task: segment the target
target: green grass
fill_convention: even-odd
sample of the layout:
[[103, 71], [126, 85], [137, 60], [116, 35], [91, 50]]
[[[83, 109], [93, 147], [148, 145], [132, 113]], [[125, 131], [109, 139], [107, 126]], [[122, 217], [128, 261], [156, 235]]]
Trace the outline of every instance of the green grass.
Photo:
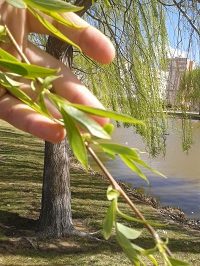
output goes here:
[[[9, 266], [32, 266], [53, 265], [57, 266], [64, 265], [82, 265], [123, 266], [130, 265], [130, 263], [116, 243], [114, 236], [108, 241], [103, 241], [91, 240], [75, 236], [58, 239], [40, 239], [35, 236], [35, 229], [39, 215], [41, 204], [41, 190], [43, 167], [43, 160], [44, 142], [17, 130], [0, 120], [0, 193], [1, 197], [0, 210], [0, 265]], [[106, 198], [106, 191], [108, 183], [92, 174], [85, 174], [83, 170], [75, 165], [72, 165], [71, 172], [71, 183], [73, 220], [75, 227], [81, 231], [88, 232], [95, 232], [101, 230], [102, 226], [102, 222], [109, 204]], [[132, 198], [145, 217], [150, 220], [164, 222], [169, 220], [169, 225], [163, 228], [157, 229], [161, 237], [169, 237], [169, 246], [175, 257], [189, 262], [193, 266], [200, 266], [200, 232], [197, 230], [189, 229], [170, 221], [168, 217], [162, 215], [159, 211], [136, 199], [133, 194]], [[151, 237], [144, 228], [142, 235], [136, 242], [145, 248], [150, 248], [153, 246]], [[128, 208], [122, 201], [120, 207], [125, 212], [129, 212]], [[158, 255], [159, 266], [163, 265]], [[134, 227], [140, 228], [140, 225], [134, 223]], [[148, 261], [146, 265], [152, 265]]]

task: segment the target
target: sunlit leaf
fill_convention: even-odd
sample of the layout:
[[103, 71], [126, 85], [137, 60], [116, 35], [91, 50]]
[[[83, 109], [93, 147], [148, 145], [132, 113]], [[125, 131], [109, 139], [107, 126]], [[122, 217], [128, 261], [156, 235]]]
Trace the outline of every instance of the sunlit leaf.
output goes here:
[[43, 112], [39, 106], [27, 95], [24, 92], [17, 88], [13, 87], [7, 87], [7, 89], [10, 93], [23, 102], [39, 113], [43, 115], [48, 116], [47, 114]]
[[122, 248], [124, 252], [131, 262], [135, 264], [133, 265], [140, 266], [140, 258], [137, 252], [132, 245], [129, 239], [124, 236], [118, 229], [118, 226], [116, 226], [116, 237], [118, 242]]
[[61, 108], [61, 112], [67, 132], [68, 139], [72, 149], [75, 155], [79, 161], [85, 168], [87, 171], [88, 169], [88, 160], [85, 146], [83, 140], [77, 127], [73, 120], [66, 112], [63, 108]]
[[59, 71], [57, 70], [51, 69], [38, 66], [34, 65], [30, 65], [25, 63], [19, 62], [15, 62], [8, 60], [4, 59], [0, 59], [0, 66], [10, 71], [22, 76], [26, 78], [30, 78], [31, 79], [40, 77], [41, 78], [49, 76], [47, 75], [52, 75], [57, 73]]
[[117, 199], [120, 195], [120, 193], [116, 190], [111, 187], [113, 186], [109, 186], [107, 190], [107, 197], [109, 201], [111, 201]]
[[6, 0], [6, 2], [16, 8], [26, 8], [27, 7], [25, 3], [23, 2], [25, 1], [19, 0]]
[[2, 67], [8, 70], [18, 74], [22, 76], [24, 76], [28, 74], [27, 70], [22, 66], [20, 62], [12, 62], [8, 60], [2, 59], [0, 59], [0, 67]]
[[102, 126], [101, 126], [94, 120], [88, 116], [88, 115], [81, 111], [73, 107], [66, 104], [61, 106], [63, 107], [62, 108], [72, 117], [77, 121], [82, 128], [87, 130], [89, 132], [94, 136], [105, 139], [110, 139], [110, 135], [104, 130]]
[[114, 143], [99, 143], [99, 145], [105, 152], [109, 152], [110, 151], [116, 154], [120, 154], [128, 156], [131, 158], [135, 158], [134, 159], [139, 157], [137, 152], [133, 149], [129, 148], [129, 147]]
[[62, 77], [62, 75], [52, 76], [48, 75], [50, 76], [45, 77], [42, 81], [42, 87], [41, 85], [42, 89], [51, 89], [52, 87], [52, 82], [57, 79]]
[[2, 25], [0, 25], [0, 41], [3, 42], [10, 42], [10, 41], [7, 35], [6, 34], [6, 27]]
[[158, 227], [169, 225], [166, 223], [164, 224], [163, 222], [162, 224], [160, 223], [152, 222], [148, 220], [144, 220], [146, 221], [136, 218], [132, 217], [127, 215], [122, 212], [117, 208], [117, 213], [122, 217], [127, 220], [136, 222], [138, 223], [147, 224]]
[[55, 20], [56, 21], [64, 25], [66, 25], [72, 27], [76, 29], [81, 29], [84, 27], [80, 26], [79, 26], [75, 24], [71, 21], [64, 18], [58, 13], [52, 12], [47, 12], [45, 11], [44, 13]]
[[78, 11], [82, 9], [82, 7], [75, 6], [67, 2], [60, 0], [27, 0], [23, 0], [27, 5], [38, 9], [42, 11], [46, 11], [61, 12], [59, 13], [66, 12], [74, 12]]
[[186, 262], [179, 260], [176, 259], [171, 257], [168, 257], [169, 260], [172, 266], [185, 266], [190, 264], [187, 262]]
[[148, 179], [146, 177], [142, 172], [137, 166], [134, 162], [127, 157], [123, 155], [120, 155], [121, 158], [128, 167], [136, 173], [142, 178], [149, 183]]
[[113, 160], [116, 160], [116, 154], [114, 152], [107, 150], [108, 151], [104, 151], [109, 157], [110, 158]]
[[37, 12], [33, 9], [32, 8], [28, 8], [33, 15], [42, 23], [42, 25], [46, 28], [58, 38], [66, 42], [80, 50], [80, 47], [74, 43], [68, 38], [63, 34], [55, 27], [43, 17]]
[[112, 229], [115, 221], [116, 219], [116, 202], [117, 201], [113, 200], [110, 205], [106, 214], [103, 224], [103, 235], [106, 240], [108, 240], [110, 237], [112, 233]]
[[[105, 117], [116, 120], [124, 122], [133, 123], [138, 123], [144, 125], [144, 124], [145, 123], [140, 120], [135, 119], [132, 117], [124, 114], [120, 114], [116, 112], [92, 107], [87, 106], [78, 104], [74, 104], [69, 102], [67, 102], [67, 104], [76, 108], [79, 110], [83, 111], [83, 112], [97, 116]], [[61, 102], [66, 103], [66, 101], [65, 99], [61, 97], [52, 93], [48, 96], [52, 98], [56, 101], [58, 100]], [[56, 97], [58, 96], [58, 98]]]
[[6, 30], [5, 26], [1, 25], [0, 26], [0, 35], [5, 35], [6, 34]]
[[15, 80], [11, 78], [4, 72], [1, 72], [0, 70], [0, 80], [1, 84], [5, 87], [11, 87], [9, 86], [13, 87], [11, 86], [15, 87], [18, 87], [23, 84], [23, 83], [15, 81]]
[[114, 125], [110, 123], [107, 123], [107, 124], [103, 126], [104, 130], [110, 135], [114, 130]]
[[1, 48], [0, 49], [0, 57], [3, 59], [10, 61], [17, 62], [15, 63], [20, 63], [19, 60], [18, 60], [13, 56], [12, 55]]
[[157, 247], [155, 246], [154, 248], [146, 250], [135, 244], [131, 243], [133, 248], [136, 250], [138, 250], [140, 253], [145, 255], [152, 261], [154, 266], [158, 266], [157, 260], [155, 258], [152, 254], [156, 252], [157, 251]]
[[152, 172], [156, 173], [156, 174], [161, 176], [165, 178], [167, 177], [158, 171], [152, 168], [147, 164], [143, 161], [138, 158], [137, 158], [133, 160], [135, 161], [135, 162], [148, 169]]
[[106, 117], [115, 120], [123, 122], [131, 123], [136, 124], [140, 124], [145, 125], [143, 121], [135, 119], [132, 117], [128, 115], [123, 114], [119, 114], [119, 113], [113, 111], [109, 111], [104, 109], [95, 108], [78, 104], [70, 104], [73, 106], [80, 110], [81, 110], [89, 114], [92, 114], [97, 116]]
[[131, 240], [136, 239], [141, 235], [141, 231], [133, 229], [124, 225], [120, 223], [117, 223], [117, 227], [118, 231], [119, 231], [127, 238]]
[[45, 78], [49, 76], [53, 76], [55, 74], [59, 72], [59, 69], [53, 69], [42, 67], [35, 65], [30, 64], [32, 65], [30, 65], [25, 63], [21, 63], [21, 67], [22, 66], [26, 69], [27, 73], [27, 75], [25, 75], [25, 78]]
[[40, 93], [39, 96], [39, 102], [38, 103], [42, 111], [50, 117], [52, 117], [52, 120], [53, 118], [46, 106], [44, 98], [44, 94], [42, 93]]

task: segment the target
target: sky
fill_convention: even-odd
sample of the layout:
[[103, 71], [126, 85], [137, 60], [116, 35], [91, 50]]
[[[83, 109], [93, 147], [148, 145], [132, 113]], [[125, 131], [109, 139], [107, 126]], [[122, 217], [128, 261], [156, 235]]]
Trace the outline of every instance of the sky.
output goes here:
[[191, 32], [191, 26], [185, 25], [181, 20], [180, 25], [181, 31], [178, 30], [178, 22], [180, 21], [178, 18], [178, 14], [173, 12], [169, 12], [167, 16], [167, 27], [170, 45], [169, 43], [169, 51], [171, 55], [171, 57], [186, 57], [194, 61], [198, 64], [200, 63], [200, 38], [194, 35], [194, 37], [191, 42], [190, 40]]

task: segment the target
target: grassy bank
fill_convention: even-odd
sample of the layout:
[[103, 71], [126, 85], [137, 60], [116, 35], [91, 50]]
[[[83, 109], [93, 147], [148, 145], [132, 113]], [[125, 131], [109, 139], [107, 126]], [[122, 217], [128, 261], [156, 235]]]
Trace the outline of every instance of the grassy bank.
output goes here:
[[[30, 266], [53, 265], [57, 266], [64, 265], [98, 265], [125, 266], [130, 264], [116, 243], [114, 236], [108, 241], [100, 241], [74, 236], [55, 240], [51, 239], [42, 240], [35, 237], [35, 229], [40, 210], [42, 174], [43, 170], [43, 154], [44, 146], [43, 142], [19, 131], [0, 121], [0, 193], [1, 197], [0, 210], [0, 266]], [[74, 225], [78, 230], [89, 233], [100, 231], [102, 227], [102, 221], [104, 217], [109, 203], [106, 198], [106, 191], [108, 183], [95, 174], [85, 174], [83, 170], [75, 164], [72, 163], [71, 172], [72, 208]], [[169, 247], [177, 258], [190, 262], [190, 265], [200, 266], [200, 231], [185, 227], [169, 219], [167, 214], [163, 214], [158, 210], [138, 199], [134, 194], [130, 192], [132, 198], [138, 207], [147, 219], [154, 221], [169, 222], [169, 225], [163, 228], [157, 228], [160, 236], [169, 238]], [[142, 235], [136, 242], [146, 248], [150, 248], [153, 246], [151, 237], [144, 229]], [[129, 211], [122, 201], [121, 208]], [[134, 224], [138, 229], [140, 225]], [[152, 264], [147, 262], [147, 266]]]

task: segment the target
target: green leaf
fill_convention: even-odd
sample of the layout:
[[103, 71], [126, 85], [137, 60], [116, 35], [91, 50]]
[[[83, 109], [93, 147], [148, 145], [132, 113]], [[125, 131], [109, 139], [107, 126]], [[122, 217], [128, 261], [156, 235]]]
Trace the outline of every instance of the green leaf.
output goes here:
[[120, 155], [121, 158], [127, 166], [140, 176], [142, 178], [149, 183], [148, 179], [146, 177], [137, 166], [135, 163], [126, 156], [122, 155]]
[[153, 265], [158, 266], [158, 264], [155, 258], [152, 254], [156, 252], [157, 250], [157, 246], [154, 247], [154, 248], [146, 250], [140, 247], [139, 246], [132, 243], [131, 243], [133, 248], [138, 251], [142, 254], [146, 255], [153, 263]]
[[68, 139], [72, 149], [75, 155], [81, 164], [85, 167], [86, 171], [88, 170], [88, 160], [85, 146], [83, 140], [77, 127], [73, 120], [66, 112], [63, 108], [61, 108], [61, 112], [67, 132]]
[[37, 12], [33, 9], [32, 8], [28, 8], [33, 15], [40, 21], [42, 25], [46, 28], [57, 37], [62, 40], [66, 42], [80, 50], [81, 50], [79, 46], [74, 43], [63, 34], [55, 27], [43, 17]]
[[58, 76], [50, 76], [50, 75], [46, 77], [41, 81], [42, 83], [42, 89], [51, 89], [52, 87], [52, 82], [57, 79], [62, 77], [62, 75]]
[[[130, 116], [122, 114], [116, 113], [118, 112], [104, 110], [104, 109], [95, 108], [83, 105], [70, 103], [71, 102], [67, 102], [67, 104], [70, 106], [72, 106], [86, 113], [91, 114], [96, 116], [105, 117], [116, 120], [124, 122], [133, 123], [138, 123], [144, 125], [144, 122], [135, 119]], [[52, 98], [54, 98], [56, 102], [57, 101], [56, 97], [58, 96], [52, 93], [48, 96]], [[60, 97], [59, 98], [60, 103], [63, 102], [63, 104], [66, 103], [66, 100], [64, 98]]]
[[105, 130], [104, 130], [102, 126], [101, 126], [94, 120], [88, 116], [88, 115], [81, 111], [73, 107], [66, 104], [65, 103], [62, 107], [68, 114], [76, 120], [83, 129], [85, 129], [93, 135], [99, 138], [106, 139], [110, 139], [110, 134], [109, 136]]
[[107, 124], [103, 126], [104, 130], [110, 135], [114, 130], [114, 125], [110, 123], [107, 123]]
[[139, 223], [152, 225], [153, 226], [158, 226], [156, 227], [160, 226], [158, 227], [169, 225], [166, 223], [167, 224], [162, 224], [154, 222], [153, 222], [146, 220], [145, 221], [137, 218], [132, 217], [127, 215], [122, 212], [117, 208], [117, 213], [122, 217], [127, 220], [132, 221]]
[[1, 25], [0, 26], [0, 35], [6, 35], [6, 30], [5, 26]]
[[58, 13], [53, 12], [49, 12], [45, 11], [44, 13], [56, 21], [64, 25], [66, 25], [77, 29], [81, 29], [84, 27], [80, 26], [79, 26], [73, 23], [72, 21], [68, 20], [67, 20], [64, 18]]
[[11, 61], [18, 63], [20, 63], [20, 61], [18, 60], [13, 56], [12, 55], [1, 48], [0, 49], [0, 56], [1, 58], [6, 60]]
[[148, 169], [152, 172], [156, 173], [156, 174], [161, 176], [165, 178], [167, 177], [158, 171], [152, 168], [147, 164], [143, 161], [138, 158], [137, 160], [137, 158], [133, 160], [135, 161], [135, 162]]
[[43, 115], [48, 116], [47, 114], [43, 112], [39, 106], [27, 95], [24, 92], [17, 88], [13, 87], [6, 87], [9, 92], [17, 98], [26, 104], [39, 113]]
[[108, 151], [104, 151], [112, 160], [116, 160], [116, 156], [114, 152], [107, 150]]
[[131, 157], [129, 158], [134, 158], [134, 159], [139, 157], [137, 152], [133, 149], [129, 148], [129, 147], [118, 144], [112, 143], [99, 143], [99, 146], [106, 152], [112, 152], [116, 154], [121, 154]]
[[172, 266], [185, 266], [190, 264], [187, 262], [186, 262], [179, 260], [176, 259], [171, 257], [168, 257], [169, 260]]
[[120, 230], [118, 230], [118, 223], [116, 226], [116, 237], [118, 242], [122, 248], [124, 252], [131, 262], [134, 263], [135, 266], [140, 266], [140, 262], [141, 260], [138, 254], [132, 245], [129, 239], [126, 238], [123, 233], [120, 232]]
[[95, 108], [78, 104], [71, 104], [71, 106], [73, 106], [80, 110], [81, 110], [89, 114], [92, 114], [97, 116], [106, 117], [115, 120], [123, 122], [145, 125], [143, 121], [135, 119], [132, 117], [128, 115], [123, 114], [119, 114], [119, 113], [113, 111], [109, 111], [104, 109]]
[[131, 240], [136, 239], [141, 235], [141, 231], [136, 230], [126, 226], [120, 223], [116, 223], [117, 225], [118, 232], [119, 230], [126, 238]]
[[8, 70], [18, 74], [22, 76], [23, 76], [27, 75], [27, 71], [21, 64], [23, 63], [17, 62], [13, 62], [8, 60], [2, 59], [0, 59], [0, 67], [2, 67]]
[[13, 87], [11, 86], [16, 87], [18, 87], [24, 83], [21, 83], [14, 80], [7, 75], [7, 73], [3, 72], [0, 71], [0, 80], [1, 84], [5, 87]]
[[49, 76], [51, 76], [58, 73], [59, 71], [59, 69], [53, 69], [42, 67], [35, 65], [30, 64], [32, 65], [30, 65], [25, 63], [21, 63], [21, 64], [26, 70], [27, 71], [27, 75], [25, 75], [25, 78], [45, 78]]
[[63, 13], [66, 12], [75, 12], [80, 10], [84, 7], [81, 7], [75, 6], [67, 2], [59, 0], [23, 0], [27, 5], [31, 7], [36, 8], [42, 11], [50, 11]]
[[106, 240], [108, 240], [110, 237], [112, 233], [112, 229], [116, 219], [116, 204], [117, 204], [116, 200], [113, 200], [110, 205], [106, 214], [103, 224], [103, 235]]
[[57, 70], [51, 69], [38, 66], [34, 65], [30, 65], [25, 63], [19, 62], [14, 62], [9, 60], [1, 59], [0, 60], [0, 67], [2, 67], [10, 71], [22, 76], [26, 78], [34, 79], [35, 78], [42, 78], [46, 77], [50, 75], [56, 74], [59, 71]]
[[116, 190], [111, 187], [113, 186], [109, 186], [107, 190], [107, 197], [109, 201], [111, 201], [117, 199], [118, 199], [118, 198], [120, 195], [120, 193]]
[[10, 40], [7, 35], [6, 32], [6, 27], [2, 25], [0, 25], [0, 41], [3, 42], [8, 42], [6, 43], [10, 42]]
[[6, 2], [16, 8], [26, 8], [27, 7], [23, 0], [6, 0]]
[[46, 106], [44, 98], [44, 94], [42, 93], [40, 93], [39, 96], [39, 102], [38, 102], [41, 109], [44, 113], [48, 115], [49, 118], [50, 116], [53, 120], [53, 117], [50, 113]]

